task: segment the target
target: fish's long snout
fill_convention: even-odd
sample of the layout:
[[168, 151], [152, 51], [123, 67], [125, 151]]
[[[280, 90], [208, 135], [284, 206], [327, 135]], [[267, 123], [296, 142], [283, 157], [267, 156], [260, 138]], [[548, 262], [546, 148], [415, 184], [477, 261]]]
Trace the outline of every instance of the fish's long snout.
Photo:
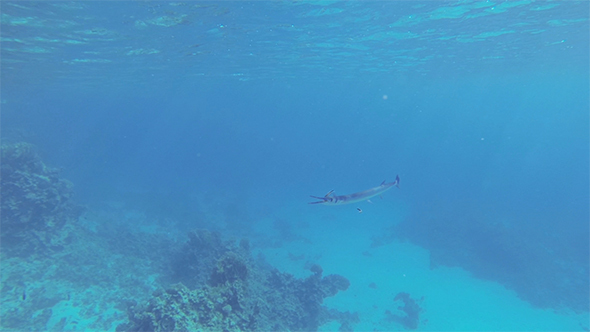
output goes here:
[[325, 197], [321, 197], [313, 196], [310, 195], [310, 197], [320, 200], [321, 201], [312, 202], [307, 203], [309, 204], [320, 204], [325, 203], [327, 199]]

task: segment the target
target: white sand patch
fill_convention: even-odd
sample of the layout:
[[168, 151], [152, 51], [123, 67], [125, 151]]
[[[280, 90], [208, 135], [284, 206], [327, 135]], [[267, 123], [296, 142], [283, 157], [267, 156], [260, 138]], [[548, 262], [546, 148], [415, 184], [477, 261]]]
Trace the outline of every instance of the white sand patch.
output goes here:
[[[350, 289], [324, 301], [327, 306], [344, 311], [358, 312], [361, 322], [353, 327], [358, 331], [379, 331], [404, 330], [401, 325], [385, 320], [385, 310], [402, 314], [396, 308], [403, 303], [392, 300], [398, 292], [408, 292], [413, 299], [425, 299], [419, 304], [423, 309], [418, 330], [429, 331], [469, 330], [506, 331], [580, 331], [588, 320], [588, 315], [568, 315], [535, 308], [518, 298], [516, 293], [495, 282], [476, 279], [463, 269], [442, 267], [430, 270], [429, 251], [414, 245], [397, 241], [377, 248], [371, 248], [371, 236], [378, 234], [379, 222], [375, 217], [366, 214], [366, 209], [361, 216], [352, 209], [338, 207], [332, 212], [320, 206], [319, 211], [300, 215], [311, 226], [296, 230], [298, 234], [311, 241], [297, 241], [285, 243], [281, 248], [261, 250], [269, 262], [280, 270], [294, 274], [299, 277], [306, 277], [312, 273], [303, 269], [306, 260], [321, 265], [325, 275], [333, 273], [343, 275], [351, 281]], [[339, 326], [333, 322], [321, 327], [325, 331], [337, 330]], [[304, 254], [306, 258], [302, 260], [289, 260], [289, 253], [295, 256]], [[377, 288], [368, 287], [373, 282]]]

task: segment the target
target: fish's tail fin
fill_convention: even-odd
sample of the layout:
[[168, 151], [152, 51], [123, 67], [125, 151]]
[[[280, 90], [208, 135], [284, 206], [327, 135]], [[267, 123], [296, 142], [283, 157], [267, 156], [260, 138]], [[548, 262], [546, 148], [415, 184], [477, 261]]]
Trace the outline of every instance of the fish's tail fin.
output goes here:
[[394, 182], [396, 187], [400, 188], [400, 184], [399, 186], [400, 180], [399, 175], [396, 175], [396, 178]]

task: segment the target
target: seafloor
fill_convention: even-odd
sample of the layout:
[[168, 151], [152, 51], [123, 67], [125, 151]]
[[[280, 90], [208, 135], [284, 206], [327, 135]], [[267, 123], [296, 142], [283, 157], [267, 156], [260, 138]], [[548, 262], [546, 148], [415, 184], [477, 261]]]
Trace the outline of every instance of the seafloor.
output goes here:
[[[298, 213], [296, 206], [285, 206], [282, 215], [292, 215], [294, 220], [285, 220], [269, 215], [257, 221], [250, 231], [254, 238], [232, 238], [220, 227], [203, 228], [215, 215], [205, 212], [199, 216], [194, 228], [180, 227], [178, 220], [147, 212], [120, 200], [98, 202], [92, 206], [81, 206], [75, 202], [71, 183], [61, 178], [59, 172], [45, 165], [32, 145], [24, 143], [2, 145], [2, 209], [0, 327], [3, 331], [289, 331], [338, 330], [342, 331], [443, 330], [531, 331], [536, 330], [575, 331], [587, 330], [588, 314], [575, 314], [565, 309], [560, 311], [535, 308], [498, 283], [476, 279], [460, 268], [439, 267], [432, 270], [429, 252], [410, 243], [391, 240], [385, 245], [373, 246], [371, 240], [381, 229], [363, 220], [357, 220], [356, 227], [341, 227], [346, 218], [365, 218], [361, 215], [316, 209]], [[392, 211], [374, 212], [392, 215]]]

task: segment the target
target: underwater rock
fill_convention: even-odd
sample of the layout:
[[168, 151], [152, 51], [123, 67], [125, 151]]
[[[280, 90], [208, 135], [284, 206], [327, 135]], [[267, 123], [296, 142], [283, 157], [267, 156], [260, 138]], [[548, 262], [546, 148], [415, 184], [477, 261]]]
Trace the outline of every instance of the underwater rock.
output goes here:
[[330, 297], [336, 295], [339, 291], [343, 291], [347, 290], [350, 285], [349, 280], [339, 275], [332, 274], [322, 278], [321, 282], [321, 286], [326, 297]]
[[384, 313], [386, 313], [386, 319], [389, 321], [393, 321], [400, 324], [407, 329], [414, 330], [418, 328], [419, 318], [420, 313], [422, 309], [415, 300], [410, 297], [410, 294], [404, 292], [400, 292], [395, 296], [394, 301], [402, 300], [405, 306], [399, 306], [398, 309], [405, 313], [405, 315], [393, 314], [388, 310]]
[[11, 251], [19, 251], [23, 253], [31, 253], [35, 249], [52, 247], [56, 248], [64, 245], [64, 235], [62, 231], [67, 222], [80, 216], [81, 208], [72, 202], [73, 188], [72, 183], [59, 177], [59, 171], [48, 167], [43, 163], [35, 147], [28, 143], [1, 144], [1, 160], [2, 158], [0, 185], [2, 189], [0, 204], [0, 218], [2, 230], [2, 247]]
[[[177, 284], [164, 291], [155, 292], [150, 302], [142, 306], [131, 305], [128, 310], [130, 322], [129, 324], [122, 324], [117, 327], [116, 331], [174, 331], [179, 330], [192, 331], [196, 331], [204, 327], [213, 328], [215, 322], [219, 326], [221, 317], [214, 314], [215, 304], [206, 288], [199, 290], [191, 291], [182, 284]], [[202, 326], [201, 322], [206, 322], [205, 326]]]
[[211, 276], [210, 282], [213, 286], [217, 286], [224, 283], [229, 282], [233, 282], [237, 280], [245, 281], [248, 274], [248, 267], [245, 261], [244, 261], [236, 254], [232, 252], [227, 252], [223, 257], [218, 260], [217, 265], [213, 272]]
[[332, 320], [338, 320], [346, 331], [359, 319], [356, 315], [329, 309], [322, 305], [324, 298], [333, 296], [349, 287], [349, 281], [340, 275], [329, 275], [322, 278], [322, 269], [318, 264], [312, 269], [313, 274], [305, 279], [299, 279], [290, 274], [280, 272], [275, 268], [270, 269], [254, 262], [243, 240], [237, 247], [232, 241], [222, 241], [220, 234], [202, 230], [190, 233], [188, 243], [179, 254], [181, 258], [176, 262], [184, 262], [192, 267], [184, 271], [200, 271], [199, 274], [208, 274], [209, 278], [203, 281], [202, 275], [191, 278], [177, 274], [182, 270], [177, 270], [174, 277], [188, 281], [197, 286], [191, 289], [182, 283], [175, 283], [165, 291], [156, 292], [148, 303], [128, 306], [129, 323], [119, 325], [116, 331], [193, 331], [198, 330], [221, 331], [314, 331], [322, 324]]
[[315, 274], [321, 274], [323, 273], [323, 269], [320, 265], [316, 264], [312, 264], [309, 268], [309, 270]]
[[[173, 282], [181, 282], [185, 285], [191, 288], [201, 287], [205, 285], [209, 282], [217, 283], [224, 282], [219, 280], [219, 278], [224, 278], [221, 270], [218, 275], [212, 277], [213, 269], [220, 269], [218, 260], [222, 258], [227, 253], [231, 251], [235, 254], [243, 256], [249, 254], [249, 243], [246, 239], [241, 241], [239, 247], [236, 248], [235, 243], [231, 241], [224, 241], [219, 233], [201, 229], [197, 229], [188, 233], [189, 241], [177, 253], [172, 259], [172, 263], [171, 270], [172, 274], [171, 278]], [[232, 262], [231, 258], [227, 257], [225, 263], [230, 270]], [[225, 274], [226, 278], [233, 279], [235, 278], [226, 274], [230, 272], [228, 269]], [[238, 264], [237, 259], [233, 259], [233, 263]], [[237, 265], [233, 268], [238, 269]], [[239, 271], [233, 271], [235, 274]]]
[[[334, 296], [339, 291], [343, 291], [347, 289], [349, 285], [349, 281], [344, 277], [337, 275], [330, 275], [322, 278], [322, 270], [319, 265], [315, 265], [312, 269], [315, 273], [303, 280], [298, 279], [291, 275], [286, 273], [282, 273], [275, 269], [271, 271], [267, 277], [266, 283], [267, 287], [276, 291], [274, 294], [269, 294], [271, 298], [267, 302], [271, 304], [275, 304], [275, 307], [268, 308], [270, 315], [282, 317], [286, 323], [285, 327], [290, 330], [299, 330], [314, 331], [322, 324], [332, 319], [326, 307], [322, 306], [323, 298]], [[285, 312], [284, 307], [292, 309]]]
[[344, 332], [353, 332], [353, 325], [361, 321], [357, 312], [352, 313], [347, 311], [343, 312], [333, 309], [329, 309], [327, 312], [327, 320], [335, 320], [341, 323], [339, 331]]

